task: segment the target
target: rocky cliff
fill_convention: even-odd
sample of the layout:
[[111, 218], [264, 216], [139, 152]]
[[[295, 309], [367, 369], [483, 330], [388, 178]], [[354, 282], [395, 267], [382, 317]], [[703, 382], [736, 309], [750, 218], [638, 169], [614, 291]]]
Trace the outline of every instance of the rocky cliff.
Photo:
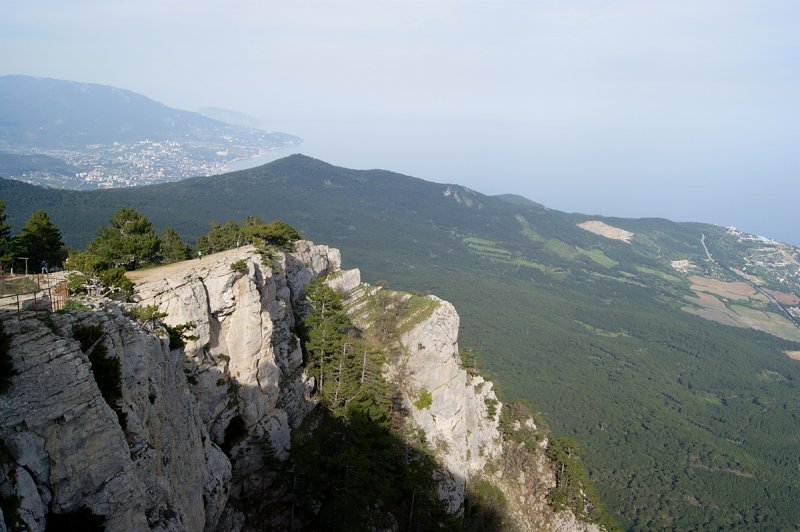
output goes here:
[[[240, 503], [257, 480], [258, 489], [269, 489], [269, 458], [286, 459], [294, 432], [315, 406], [315, 382], [305, 372], [296, 321], [305, 287], [320, 275], [336, 290], [350, 293], [353, 312], [377, 291], [361, 283], [358, 270], [342, 271], [339, 250], [300, 241], [292, 253], [248, 247], [134, 274], [134, 303], [90, 302], [93, 309], [52, 314], [27, 312], [21, 321], [10, 315], [1, 316], [15, 372], [9, 389], [0, 395], [0, 496], [16, 514], [17, 523], [31, 530], [43, 530], [48, 522], [91, 523], [104, 520], [108, 530], [253, 530]], [[544, 500], [553, 476], [540, 452], [534, 471], [518, 471], [503, 465], [507, 447], [499, 427], [499, 404], [490, 383], [461, 367], [457, 344], [458, 316], [449, 302], [416, 296], [410, 312], [397, 328], [401, 354], [386, 367], [386, 374], [398, 384], [411, 423], [420, 429], [441, 463], [440, 495], [453, 513], [463, 512], [470, 483], [486, 477], [502, 487], [516, 506], [538, 507], [547, 519], [533, 518], [524, 510], [512, 521], [521, 529], [534, 529], [554, 525], [565, 530], [586, 528], [565, 511], [556, 519]], [[184, 329], [185, 346], [170, 348], [170, 339], [156, 317], [131, 319], [132, 309], [153, 306], [166, 315], [160, 319], [175, 332]], [[261, 526], [289, 528], [285, 514]]]
[[[9, 390], [0, 397], [0, 435], [6, 454], [0, 491], [5, 496], [18, 495], [20, 521], [30, 530], [44, 530], [46, 515], [75, 517], [81, 513], [106, 517], [108, 530], [200, 530], [217, 521], [225, 505], [231, 474], [230, 461], [211, 441], [181, 368], [184, 363], [181, 353], [169, 350], [167, 340], [144, 331], [113, 304], [95, 311], [45, 315], [28, 314], [22, 321], [4, 316], [3, 327], [10, 340], [10, 353], [16, 373]], [[119, 361], [119, 384], [122, 396], [116, 413], [102, 396], [89, 358], [72, 335], [74, 330], [89, 327], [98, 329], [109, 359]]]

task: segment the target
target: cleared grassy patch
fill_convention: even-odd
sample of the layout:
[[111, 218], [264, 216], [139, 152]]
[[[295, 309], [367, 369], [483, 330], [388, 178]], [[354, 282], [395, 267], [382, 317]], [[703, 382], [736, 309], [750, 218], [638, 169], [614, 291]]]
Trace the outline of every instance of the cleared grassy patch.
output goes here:
[[520, 266], [528, 268], [535, 269], [547, 273], [552, 273], [553, 269], [545, 265], [531, 261], [521, 258], [513, 258], [510, 263], [516, 266]]
[[743, 318], [743, 323], [753, 328], [761, 330], [782, 338], [793, 341], [800, 342], [800, 330], [786, 318], [776, 313], [758, 310], [742, 305], [731, 305], [730, 309]]
[[473, 237], [466, 237], [462, 239], [467, 245], [469, 250], [492, 260], [508, 260], [512, 255], [511, 251], [505, 249], [500, 247], [494, 242], [489, 240]]
[[718, 295], [727, 299], [742, 300], [750, 300], [767, 301], [766, 297], [758, 292], [751, 286], [743, 282], [731, 282], [699, 276], [690, 276], [689, 279], [692, 283], [691, 289], [695, 291], [701, 291]]
[[521, 231], [524, 236], [530, 240], [534, 242], [544, 242], [545, 239], [538, 233], [522, 215], [516, 215], [515, 218], [520, 224], [522, 228]]
[[579, 253], [575, 247], [557, 239], [550, 239], [545, 245], [545, 249], [558, 256], [569, 260], [573, 260], [579, 256]]
[[658, 277], [666, 281], [677, 284], [683, 282], [680, 278], [666, 273], [661, 271], [641, 266], [637, 266], [636, 270], [640, 272]]
[[595, 249], [587, 250], [578, 248], [579, 252], [583, 255], [587, 257], [596, 263], [606, 268], [612, 268], [619, 264], [618, 262], [605, 255], [605, 253], [600, 249]]

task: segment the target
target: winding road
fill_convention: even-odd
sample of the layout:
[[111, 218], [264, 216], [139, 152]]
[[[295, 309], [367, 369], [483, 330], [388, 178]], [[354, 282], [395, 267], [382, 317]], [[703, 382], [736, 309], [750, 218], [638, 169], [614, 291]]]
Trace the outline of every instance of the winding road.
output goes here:
[[773, 304], [800, 330], [800, 320], [793, 315], [773, 296], [768, 292], [745, 277], [744, 277], [729, 267], [720, 263], [713, 258], [705, 242], [705, 234], [701, 233], [701, 243], [706, 253], [708, 260], [720, 268], [729, 272], [741, 281], [748, 285], [764, 296]]

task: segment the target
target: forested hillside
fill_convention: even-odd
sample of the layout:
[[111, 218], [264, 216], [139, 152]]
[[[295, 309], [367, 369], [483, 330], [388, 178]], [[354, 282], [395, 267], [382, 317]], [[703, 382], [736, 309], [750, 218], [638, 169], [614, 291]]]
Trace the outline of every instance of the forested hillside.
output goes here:
[[[160, 232], [167, 224], [190, 241], [209, 231], [207, 220], [239, 220], [250, 214], [288, 221], [308, 237], [338, 246], [352, 265], [400, 289], [435, 293], [452, 302], [462, 316], [462, 344], [475, 349], [507, 398], [526, 398], [542, 413], [555, 434], [572, 437], [586, 448], [584, 458], [609, 510], [628, 528], [795, 528], [800, 522], [800, 479], [797, 475], [800, 362], [785, 355], [800, 350], [791, 328], [770, 330], [766, 325], [778, 311], [757, 295], [747, 297], [702, 287], [742, 282], [730, 268], [742, 270], [754, 247], [722, 228], [699, 224], [680, 224], [660, 219], [625, 220], [563, 213], [515, 199], [488, 197], [459, 186], [436, 184], [384, 171], [358, 171], [339, 168], [302, 156], [293, 156], [252, 170], [134, 189], [82, 192], [45, 189], [10, 181], [0, 181], [0, 197], [7, 202], [8, 222], [16, 232], [34, 210], [44, 209], [59, 226], [68, 245], [82, 248], [118, 208], [132, 207], [146, 215]], [[708, 301], [711, 296], [728, 311], [752, 318], [763, 330], [722, 324], [699, 317], [710, 310], [691, 301]], [[797, 278], [788, 274], [764, 279], [764, 288], [798, 296]], [[711, 253], [724, 253], [724, 267], [709, 260], [701, 241], [702, 234]]]

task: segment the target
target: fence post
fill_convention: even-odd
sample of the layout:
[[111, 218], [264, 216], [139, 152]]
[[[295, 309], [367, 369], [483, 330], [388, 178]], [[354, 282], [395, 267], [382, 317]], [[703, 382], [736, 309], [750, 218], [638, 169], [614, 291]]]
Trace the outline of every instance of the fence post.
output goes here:
[[20, 308], [19, 294], [16, 294], [16, 298], [18, 315], [18, 321], [21, 321]]

